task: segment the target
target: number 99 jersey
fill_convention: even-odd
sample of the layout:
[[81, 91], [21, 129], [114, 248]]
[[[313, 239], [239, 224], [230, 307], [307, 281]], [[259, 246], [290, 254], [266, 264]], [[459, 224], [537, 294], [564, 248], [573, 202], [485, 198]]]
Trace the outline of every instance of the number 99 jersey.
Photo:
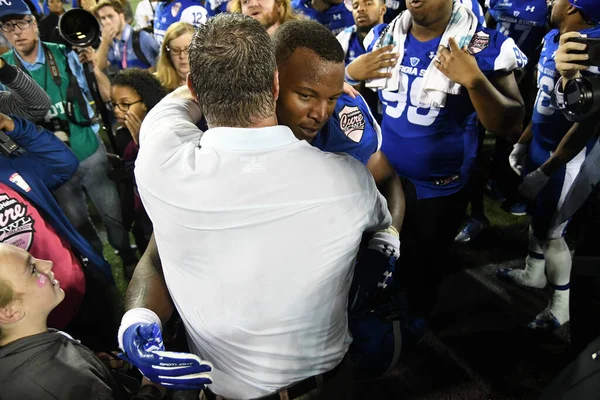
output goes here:
[[[545, 36], [542, 43], [543, 45], [538, 66], [538, 74], [537, 78], [538, 92], [535, 104], [532, 118], [533, 124], [533, 141], [548, 151], [554, 151], [562, 139], [572, 126], [572, 122], [568, 121], [561, 111], [557, 109], [556, 105], [551, 101], [552, 94], [560, 75], [556, 70], [555, 57], [556, 51], [558, 50], [560, 33], [556, 28]], [[581, 31], [582, 34], [587, 34], [588, 37], [595, 38], [600, 37], [600, 27], [595, 27]], [[582, 73], [598, 72], [596, 67], [591, 67], [588, 72]]]
[[[379, 90], [379, 97], [383, 105], [382, 131], [383, 137], [382, 149], [399, 175], [410, 179], [416, 187], [418, 199], [446, 196], [458, 192], [468, 181], [476, 156], [478, 142], [475, 111], [466, 89], [462, 88], [460, 95], [447, 95], [445, 108], [439, 108], [419, 105], [418, 100], [425, 73], [437, 52], [441, 37], [425, 42], [419, 42], [408, 32], [404, 43], [405, 52], [400, 63], [400, 75], [401, 83], [399, 91]], [[468, 48], [474, 56], [481, 71], [489, 78], [497, 74], [508, 72], [526, 65], [527, 59], [511, 39], [496, 31], [485, 28], [479, 25]], [[365, 44], [370, 51], [383, 29], [379, 24], [367, 38], [374, 38], [373, 42]]]

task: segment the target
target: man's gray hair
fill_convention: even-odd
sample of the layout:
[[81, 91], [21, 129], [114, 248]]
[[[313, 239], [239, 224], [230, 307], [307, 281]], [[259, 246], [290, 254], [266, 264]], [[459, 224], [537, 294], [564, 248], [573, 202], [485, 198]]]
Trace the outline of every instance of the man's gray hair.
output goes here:
[[275, 112], [274, 106], [275, 100], [273, 93], [274, 76], [277, 66], [272, 42], [267, 32], [256, 19], [235, 13], [237, 14], [220, 14], [212, 18], [198, 28], [190, 45], [189, 57], [191, 78], [193, 87], [209, 127], [227, 126], [232, 127], [248, 127], [254, 122], [274, 116]]

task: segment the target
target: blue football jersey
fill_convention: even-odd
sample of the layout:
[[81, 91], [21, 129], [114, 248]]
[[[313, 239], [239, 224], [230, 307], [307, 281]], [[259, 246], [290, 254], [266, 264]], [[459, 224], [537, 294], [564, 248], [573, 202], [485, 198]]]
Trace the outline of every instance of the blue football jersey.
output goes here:
[[344, 94], [338, 99], [333, 115], [312, 142], [312, 145], [324, 151], [348, 154], [366, 165], [371, 155], [380, 149], [382, 140], [380, 127], [377, 123], [364, 99], [360, 96], [354, 99], [348, 95]]
[[347, 28], [343, 31], [338, 34], [336, 38], [341, 45], [344, 50], [346, 55], [345, 60], [345, 64], [347, 65], [361, 55], [367, 53], [360, 38], [356, 30], [356, 26], [354, 25]]
[[[380, 90], [379, 97], [383, 105], [382, 129], [383, 137], [382, 149], [399, 175], [410, 179], [415, 185], [419, 198], [439, 197], [452, 194], [460, 190], [468, 181], [477, 154], [478, 136], [474, 108], [465, 88], [460, 95], [448, 95], [444, 108], [423, 107], [418, 101], [424, 75], [437, 52], [441, 37], [425, 42], [419, 42], [409, 33], [405, 40], [405, 52], [400, 63], [401, 89], [396, 91]], [[494, 30], [487, 29], [479, 25], [468, 49], [474, 55], [480, 69], [486, 76], [491, 77], [500, 72], [511, 71], [525, 66], [527, 59], [511, 39]], [[369, 51], [383, 30], [383, 25], [375, 27], [372, 35], [364, 41]], [[373, 38], [373, 42], [367, 43], [369, 38]]]
[[310, 0], [292, 0], [292, 6], [294, 11], [320, 23], [330, 30], [336, 35], [348, 27], [354, 25], [354, 20], [351, 12], [343, 2], [332, 6], [324, 12], [319, 12], [312, 8]]
[[176, 22], [187, 22], [197, 27], [207, 21], [208, 16], [208, 12], [206, 8], [202, 6], [199, 0], [176, 0], [169, 2], [159, 2], [155, 10], [154, 27], [154, 36], [159, 45], [162, 44], [165, 34], [169, 26]]
[[[538, 88], [538, 92], [532, 116], [533, 144], [537, 145], [548, 151], [554, 151], [562, 139], [573, 125], [554, 104], [551, 100], [553, 92], [560, 75], [556, 70], [555, 57], [556, 51], [558, 50], [560, 33], [556, 28], [547, 34], [543, 40], [543, 46], [538, 65], [538, 76], [537, 80]], [[600, 37], [600, 27], [580, 31], [589, 37], [596, 38]], [[598, 68], [593, 68], [596, 72]]]
[[548, 11], [546, 0], [486, 0], [486, 4], [492, 17], [498, 24], [497, 29], [505, 35], [513, 38], [520, 49], [528, 56], [533, 55], [540, 44], [546, 30]]
[[209, 0], [207, 9], [208, 15], [209, 18], [218, 14], [222, 13], [227, 12], [227, 8], [228, 0]]

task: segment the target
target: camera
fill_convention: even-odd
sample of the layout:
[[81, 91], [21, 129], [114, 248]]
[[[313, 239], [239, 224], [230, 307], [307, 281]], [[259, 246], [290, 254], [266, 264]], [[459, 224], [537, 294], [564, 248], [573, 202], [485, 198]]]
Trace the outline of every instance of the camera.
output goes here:
[[65, 12], [60, 18], [58, 24], [59, 35], [71, 46], [80, 47], [87, 47], [98, 41], [101, 35], [100, 26], [94, 15], [83, 9], [78, 8], [74, 8]]
[[[566, 85], [564, 89], [563, 98], [559, 101], [559, 105], [567, 119], [574, 122], [581, 122], [600, 111], [600, 75], [593, 75], [595, 76], [582, 77], [570, 80]], [[581, 37], [569, 39], [572, 41], [587, 44], [587, 51], [573, 53], [587, 53], [590, 58], [581, 64], [590, 67], [597, 69], [600, 64], [600, 38], [593, 38]]]

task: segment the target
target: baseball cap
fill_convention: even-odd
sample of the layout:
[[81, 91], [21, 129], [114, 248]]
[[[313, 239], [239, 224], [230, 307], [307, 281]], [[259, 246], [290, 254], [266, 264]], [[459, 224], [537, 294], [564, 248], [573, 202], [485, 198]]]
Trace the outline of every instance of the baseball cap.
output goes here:
[[23, 0], [2, 0], [0, 3], [0, 20], [3, 20], [6, 16], [17, 15], [32, 15], [31, 11], [27, 5]]
[[581, 10], [585, 15], [593, 20], [593, 22], [600, 23], [600, 0], [569, 0], [570, 4], [577, 8]]

